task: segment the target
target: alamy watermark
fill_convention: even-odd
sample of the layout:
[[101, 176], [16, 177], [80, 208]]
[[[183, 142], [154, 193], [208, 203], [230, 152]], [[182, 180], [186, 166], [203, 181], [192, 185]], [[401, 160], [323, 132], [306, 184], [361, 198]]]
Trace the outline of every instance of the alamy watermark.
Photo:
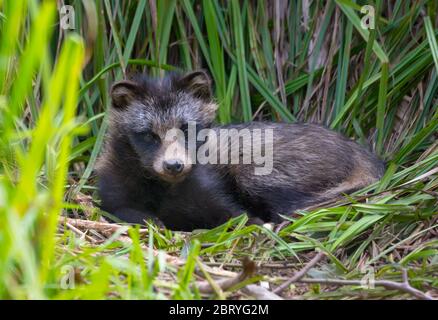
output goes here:
[[73, 266], [69, 265], [63, 265], [61, 269], [62, 276], [61, 276], [59, 285], [61, 289], [66, 290], [75, 288], [75, 270]]
[[60, 15], [60, 27], [64, 30], [74, 30], [75, 28], [75, 11], [73, 6], [69, 5], [64, 5], [62, 6], [61, 6], [59, 11]]
[[361, 18], [361, 22], [360, 23], [362, 28], [365, 29], [375, 29], [375, 9], [373, 6], [369, 5], [366, 5], [362, 6], [360, 11], [365, 15]]
[[[166, 147], [164, 158], [169, 159], [184, 157], [185, 163], [193, 164], [197, 163], [202, 164], [254, 164], [254, 175], [267, 175], [271, 173], [273, 169], [273, 157], [274, 135], [272, 128], [266, 128], [262, 129], [256, 128], [251, 129], [245, 128], [239, 130], [234, 128], [230, 129], [203, 129], [198, 132], [196, 130], [196, 122], [188, 121], [187, 135], [181, 129], [175, 128], [167, 131], [163, 142]], [[201, 141], [203, 144], [197, 147]], [[185, 154], [181, 156], [182, 151]]]
[[[73, 5], [64, 5], [59, 8], [60, 18], [60, 27], [65, 30], [75, 30], [75, 11]], [[361, 7], [360, 11], [363, 15], [360, 22], [362, 29], [375, 29], [375, 8], [370, 5], [365, 5]]]
[[373, 267], [371, 266], [361, 267], [360, 271], [362, 274], [366, 274], [361, 278], [360, 283], [362, 288], [365, 289], [374, 289], [375, 287], [375, 271]]

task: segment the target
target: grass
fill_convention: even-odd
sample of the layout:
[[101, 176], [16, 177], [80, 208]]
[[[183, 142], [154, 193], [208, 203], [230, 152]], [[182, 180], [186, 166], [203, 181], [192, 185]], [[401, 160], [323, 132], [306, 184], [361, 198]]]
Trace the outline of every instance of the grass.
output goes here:
[[[107, 0], [92, 2], [68, 1], [74, 8], [76, 30], [60, 29], [55, 1], [4, 0], [0, 5], [0, 298], [15, 299], [237, 299], [247, 297], [243, 285], [265, 281], [274, 289], [310, 260], [316, 250], [325, 252], [327, 258], [309, 271], [307, 279], [360, 280], [371, 274], [377, 280], [401, 281], [406, 270], [410, 286], [438, 298], [438, 145], [437, 141], [438, 117], [438, 24], [435, 1], [376, 1], [376, 29], [367, 30], [360, 26], [362, 1], [287, 1], [283, 2], [243, 1], [123, 1]], [[387, 161], [387, 172], [379, 183], [323, 207], [297, 212], [285, 218], [288, 222], [279, 227], [246, 226], [245, 214], [214, 229], [182, 233], [159, 229], [154, 224], [140, 227], [104, 223], [106, 213], [99, 211], [93, 169], [104, 139], [110, 85], [131, 72], [142, 71], [157, 75], [173, 69], [188, 70], [205, 67], [213, 77], [219, 106], [218, 122], [223, 123], [253, 120], [306, 121], [322, 123], [369, 146]], [[306, 281], [293, 284], [283, 296], [307, 299], [404, 299], [414, 297], [406, 292], [379, 287], [366, 289], [356, 285], [329, 285]], [[244, 283], [225, 288], [220, 285], [223, 278], [236, 276], [245, 257], [257, 263], [258, 271], [247, 277]], [[210, 290], [203, 289], [208, 282]]]

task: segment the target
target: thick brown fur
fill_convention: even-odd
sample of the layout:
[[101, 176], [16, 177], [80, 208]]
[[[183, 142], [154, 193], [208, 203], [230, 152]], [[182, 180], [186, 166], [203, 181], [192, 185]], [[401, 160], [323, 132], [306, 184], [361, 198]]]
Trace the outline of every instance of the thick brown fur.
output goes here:
[[175, 230], [192, 230], [198, 228], [210, 228], [225, 222], [231, 217], [245, 212], [252, 217], [264, 221], [280, 221], [279, 214], [289, 214], [296, 210], [364, 187], [378, 180], [384, 172], [384, 165], [376, 156], [358, 144], [324, 127], [312, 124], [296, 124], [257, 122], [214, 127], [215, 132], [221, 129], [272, 129], [274, 138], [273, 151], [273, 171], [267, 175], [254, 175], [255, 164], [190, 164], [183, 156], [184, 147], [177, 147], [171, 155], [180, 159], [185, 168], [177, 175], [169, 175], [162, 168], [170, 144], [165, 141], [166, 132], [173, 128], [184, 129], [188, 121], [195, 121], [198, 129], [211, 127], [217, 107], [211, 96], [211, 85], [208, 77], [202, 70], [184, 75], [173, 74], [163, 79], [140, 77], [114, 84], [111, 94], [113, 103], [111, 110], [109, 129], [104, 150], [98, 162], [99, 190], [103, 209], [128, 222], [141, 223], [147, 219], [154, 219]]
[[274, 133], [273, 156], [273, 171], [268, 175], [254, 175], [254, 165], [236, 164], [218, 165], [219, 169], [235, 187], [239, 195], [240, 201], [249, 212], [267, 221], [279, 221], [279, 214], [284, 214], [331, 199], [341, 194], [356, 191], [380, 179], [384, 171], [384, 164], [373, 154], [355, 142], [322, 126], [314, 124], [297, 123], [293, 124], [266, 122], [253, 122], [245, 124], [221, 126], [216, 129], [231, 128], [239, 130], [245, 128], [251, 131], [258, 129], [272, 129]]

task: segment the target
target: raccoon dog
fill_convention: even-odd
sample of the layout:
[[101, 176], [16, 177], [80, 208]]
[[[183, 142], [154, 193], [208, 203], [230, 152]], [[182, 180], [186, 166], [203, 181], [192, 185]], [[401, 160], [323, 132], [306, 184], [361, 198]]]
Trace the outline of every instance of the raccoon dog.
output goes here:
[[[356, 143], [324, 127], [312, 124], [293, 124], [266, 122], [255, 122], [213, 127], [217, 106], [212, 99], [210, 78], [203, 70], [185, 74], [173, 74], [161, 79], [156, 79], [140, 76], [114, 84], [111, 90], [112, 106], [110, 110], [109, 127], [104, 150], [98, 162], [97, 169], [102, 209], [127, 222], [142, 223], [148, 219], [159, 221], [170, 229], [191, 231], [200, 228], [212, 228], [244, 212], [258, 222], [281, 222], [279, 214], [288, 214], [296, 210], [366, 186], [378, 180], [383, 175], [384, 165], [377, 157]], [[168, 132], [177, 129], [187, 138], [188, 125], [195, 123], [197, 132], [210, 127], [215, 132], [222, 130], [245, 130], [251, 133], [261, 130], [273, 130], [272, 167], [269, 174], [255, 175], [255, 164], [242, 161], [216, 164], [198, 163], [188, 156], [188, 143], [176, 143], [175, 139], [168, 139]], [[209, 138], [194, 145], [197, 150], [209, 142]], [[238, 160], [244, 157], [243, 146], [239, 143]], [[219, 155], [224, 146], [230, 147], [231, 141], [216, 147]], [[257, 140], [254, 134], [252, 142]]]

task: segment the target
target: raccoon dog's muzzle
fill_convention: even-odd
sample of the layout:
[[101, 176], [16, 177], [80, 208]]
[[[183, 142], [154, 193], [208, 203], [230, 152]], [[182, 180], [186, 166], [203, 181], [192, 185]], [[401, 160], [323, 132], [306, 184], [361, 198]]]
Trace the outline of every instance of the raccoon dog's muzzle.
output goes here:
[[185, 137], [181, 130], [176, 129], [172, 129], [167, 132], [165, 138], [162, 140], [162, 144], [153, 163], [153, 169], [160, 178], [168, 182], [174, 183], [182, 181], [191, 170], [192, 166], [192, 161], [189, 161], [189, 155], [187, 151]]

